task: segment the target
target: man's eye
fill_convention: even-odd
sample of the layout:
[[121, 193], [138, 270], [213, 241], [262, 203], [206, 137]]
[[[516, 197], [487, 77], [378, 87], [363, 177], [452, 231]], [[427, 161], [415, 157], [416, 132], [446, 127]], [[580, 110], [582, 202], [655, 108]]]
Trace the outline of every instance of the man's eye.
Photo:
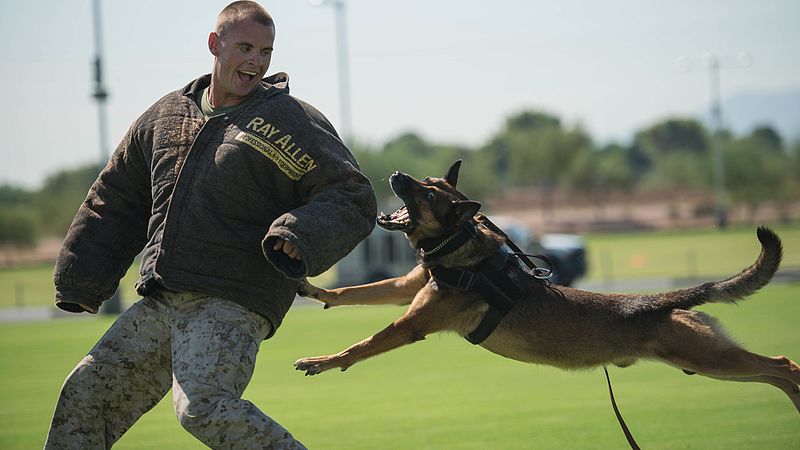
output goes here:
[[432, 201], [433, 200], [435, 195], [433, 191], [429, 191], [431, 192], [428, 192], [426, 197], [428, 201]]

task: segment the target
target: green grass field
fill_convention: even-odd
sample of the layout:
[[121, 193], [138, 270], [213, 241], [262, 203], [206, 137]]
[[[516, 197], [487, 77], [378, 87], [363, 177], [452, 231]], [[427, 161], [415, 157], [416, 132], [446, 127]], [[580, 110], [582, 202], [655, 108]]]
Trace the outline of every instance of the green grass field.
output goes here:
[[[573, 373], [506, 360], [471, 345], [453, 335], [440, 335], [358, 364], [346, 372], [327, 372], [315, 377], [305, 377], [291, 367], [296, 358], [336, 352], [382, 328], [403, 312], [399, 307], [356, 307], [328, 310], [312, 307], [293, 308], [276, 337], [262, 344], [256, 373], [245, 395], [289, 429], [311, 449], [552, 449], [575, 448], [610, 449], [626, 448], [625, 440], [614, 418], [601, 370]], [[773, 387], [759, 384], [722, 382], [689, 375], [663, 365], [643, 362], [626, 369], [610, 368], [619, 405], [642, 448], [666, 449], [787, 449], [800, 447], [800, 417], [785, 395]], [[111, 323], [108, 318], [87, 318], [1, 325], [0, 332], [0, 449], [42, 448], [57, 393], [65, 376]], [[800, 361], [800, 284], [770, 286], [738, 306], [708, 304], [702, 308], [723, 320], [730, 332], [755, 352], [771, 355], [783, 354]], [[182, 430], [173, 415], [169, 396], [136, 424], [115, 449], [192, 449], [204, 447]]]
[[[586, 236], [589, 270], [586, 279], [595, 281], [612, 279], [619, 280], [638, 278], [726, 277], [734, 274], [754, 261], [760, 247], [755, 235], [755, 227], [739, 227], [725, 231], [711, 230], [592, 235]], [[53, 305], [52, 265], [36, 267], [0, 270], [0, 309], [20, 306], [42, 306]], [[800, 267], [800, 223], [791, 226], [779, 225], [774, 227], [781, 237], [785, 247], [783, 267]], [[133, 289], [133, 285], [137, 278], [138, 268], [134, 266], [120, 283], [122, 300], [129, 303], [138, 299]], [[335, 279], [335, 267], [315, 281], [322, 286], [331, 285]]]
[[[589, 268], [587, 279], [591, 280], [671, 277], [682, 278], [729, 276], [750, 265], [755, 259], [760, 249], [754, 227], [739, 227], [723, 231], [714, 229], [690, 231], [652, 232], [618, 234], [590, 235], [586, 237]], [[800, 268], [800, 226], [796, 224], [790, 226], [782, 225], [772, 226], [783, 240], [784, 250], [783, 267]]]

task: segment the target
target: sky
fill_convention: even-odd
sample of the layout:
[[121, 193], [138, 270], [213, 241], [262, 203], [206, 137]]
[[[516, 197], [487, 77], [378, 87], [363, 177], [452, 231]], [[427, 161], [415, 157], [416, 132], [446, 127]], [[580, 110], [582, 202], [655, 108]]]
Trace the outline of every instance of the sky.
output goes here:
[[[781, 93], [800, 89], [800, 2], [796, 0], [605, 0], [601, 1], [483, 0], [345, 0], [353, 131], [357, 140], [377, 146], [409, 130], [432, 142], [479, 146], [500, 130], [506, 117], [525, 109], [539, 109], [558, 116], [568, 126], [581, 125], [597, 142], [629, 142], [633, 132], [666, 117], [705, 115], [710, 101], [709, 75], [703, 59], [708, 52], [721, 55], [721, 91], [723, 99], [743, 92]], [[213, 61], [206, 44], [217, 15], [229, 1], [195, 0], [101, 0], [104, 65], [109, 98], [107, 106], [109, 149], [100, 149], [97, 106], [91, 96], [94, 47], [91, 0], [0, 0], [0, 26], [6, 37], [0, 56], [0, 83], [6, 103], [0, 111], [0, 182], [36, 189], [54, 172], [106, 158], [130, 125], [143, 111], [162, 96], [209, 72]], [[270, 72], [288, 72], [292, 94], [319, 108], [341, 132], [334, 8], [304, 0], [262, 0], [276, 22], [276, 41]], [[741, 68], [736, 55], [749, 53], [752, 64]]]

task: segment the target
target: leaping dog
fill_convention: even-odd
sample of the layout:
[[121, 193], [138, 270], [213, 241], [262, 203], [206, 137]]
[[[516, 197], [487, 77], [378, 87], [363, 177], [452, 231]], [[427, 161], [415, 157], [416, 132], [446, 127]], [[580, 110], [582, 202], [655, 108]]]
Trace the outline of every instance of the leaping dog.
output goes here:
[[537, 278], [519, 263], [518, 256], [507, 253], [503, 233], [479, 219], [480, 203], [470, 200], [455, 188], [461, 161], [457, 161], [443, 178], [426, 178], [420, 181], [398, 171], [389, 178], [393, 192], [406, 204], [391, 215], [382, 214], [377, 220], [380, 227], [405, 233], [412, 247], [418, 251], [420, 264], [403, 276], [364, 285], [327, 290], [304, 283], [298, 293], [324, 302], [326, 306], [391, 304], [409, 305], [404, 315], [378, 333], [334, 355], [299, 359], [294, 366], [311, 376], [336, 367], [345, 370], [361, 360], [425, 338], [429, 334], [450, 330], [494, 353], [511, 359], [572, 369], [614, 364], [625, 368], [639, 359], [658, 360], [687, 372], [723, 380], [766, 383], [784, 391], [800, 413], [800, 366], [784, 356], [769, 357], [749, 352], [728, 337], [712, 316], [691, 309], [708, 302], [735, 303], [766, 285], [778, 269], [783, 252], [779, 237], [767, 227], [759, 227], [756, 234], [762, 246], [758, 260], [740, 273], [725, 280], [659, 294], [602, 294], [551, 284]]

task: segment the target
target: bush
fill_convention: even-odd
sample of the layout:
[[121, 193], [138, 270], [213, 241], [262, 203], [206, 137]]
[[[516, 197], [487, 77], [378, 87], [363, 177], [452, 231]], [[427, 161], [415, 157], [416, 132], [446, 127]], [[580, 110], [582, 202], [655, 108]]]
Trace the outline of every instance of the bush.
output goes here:
[[2, 208], [0, 211], [0, 246], [30, 247], [36, 244], [39, 226], [35, 215], [32, 211], [19, 208]]

